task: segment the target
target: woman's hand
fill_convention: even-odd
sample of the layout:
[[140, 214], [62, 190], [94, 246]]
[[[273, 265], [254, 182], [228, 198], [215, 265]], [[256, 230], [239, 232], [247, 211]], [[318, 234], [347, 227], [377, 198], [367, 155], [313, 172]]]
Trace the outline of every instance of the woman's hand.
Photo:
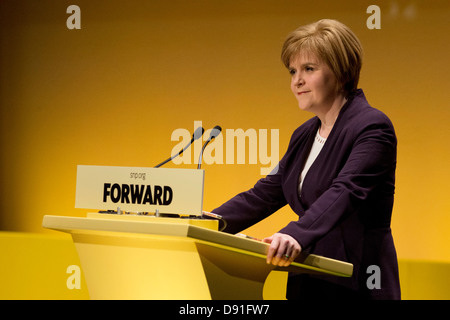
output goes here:
[[270, 244], [267, 256], [267, 263], [270, 264], [271, 263], [276, 266], [289, 266], [293, 261], [301, 252], [301, 247], [297, 241], [292, 237], [286, 234], [276, 233], [270, 237], [263, 239], [263, 242]]

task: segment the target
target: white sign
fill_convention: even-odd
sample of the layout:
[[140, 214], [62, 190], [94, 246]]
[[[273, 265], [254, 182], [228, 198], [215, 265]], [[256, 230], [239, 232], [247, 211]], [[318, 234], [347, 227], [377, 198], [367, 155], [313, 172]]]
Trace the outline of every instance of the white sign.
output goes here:
[[77, 165], [77, 172], [76, 197], [75, 208], [106, 210], [114, 210], [118, 208], [125, 211], [154, 212], [158, 209], [160, 213], [167, 213], [189, 215], [202, 215], [204, 176], [204, 170], [190, 169], [123, 167]]

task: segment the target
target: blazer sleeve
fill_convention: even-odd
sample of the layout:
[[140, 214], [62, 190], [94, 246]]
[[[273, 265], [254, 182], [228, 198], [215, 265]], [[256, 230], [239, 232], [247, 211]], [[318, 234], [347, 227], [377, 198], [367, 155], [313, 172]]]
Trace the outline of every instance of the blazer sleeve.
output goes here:
[[232, 198], [219, 207], [213, 210], [213, 212], [222, 216], [227, 221], [227, 227], [222, 231], [230, 233], [236, 233], [245, 229], [267, 217], [282, 207], [287, 203], [284, 196], [281, 185], [281, 173], [283, 169], [282, 161], [279, 162], [277, 172], [259, 180], [252, 189], [241, 193]]
[[[288, 234], [295, 238], [303, 248], [307, 248], [336, 226], [338, 222], [359, 208], [373, 194], [374, 190], [382, 184], [385, 192], [394, 194], [394, 177], [390, 177], [395, 173], [396, 157], [396, 147], [397, 143], [394, 129], [389, 119], [384, 116], [381, 121], [367, 125], [357, 134], [349, 155], [342, 168], [327, 190], [320, 195], [297, 221], [291, 222], [278, 232]], [[391, 179], [393, 183], [385, 183]]]

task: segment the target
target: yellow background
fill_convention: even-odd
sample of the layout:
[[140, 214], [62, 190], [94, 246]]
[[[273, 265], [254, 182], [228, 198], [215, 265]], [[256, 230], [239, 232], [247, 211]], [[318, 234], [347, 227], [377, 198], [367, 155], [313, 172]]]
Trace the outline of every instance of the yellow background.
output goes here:
[[[423, 1], [326, 1], [270, 0], [232, 1], [219, 0], [129, 1], [14, 1], [0, 1], [0, 230], [30, 232], [52, 232], [41, 228], [43, 214], [84, 216], [87, 211], [74, 208], [77, 164], [151, 167], [168, 157], [177, 142], [171, 140], [172, 131], [179, 128], [194, 131], [194, 121], [201, 120], [206, 130], [218, 124], [225, 129], [279, 129], [280, 157], [284, 154], [292, 131], [313, 115], [299, 110], [289, 88], [289, 75], [280, 61], [280, 49], [286, 35], [298, 26], [324, 18], [335, 18], [346, 24], [359, 36], [365, 51], [360, 85], [372, 105], [386, 113], [394, 123], [399, 141], [396, 192], [392, 228], [399, 259], [450, 262], [448, 231], [450, 227], [449, 173], [450, 145], [448, 141], [450, 117], [448, 20], [450, 13], [450, 3], [445, 0]], [[204, 210], [211, 210], [238, 193], [252, 187], [259, 177], [262, 164], [203, 164], [205, 175]], [[269, 218], [244, 232], [259, 237], [269, 236], [296, 216], [286, 207]], [[381, 9], [381, 30], [370, 30], [366, 27], [367, 7], [376, 3]], [[81, 8], [81, 30], [68, 30], [66, 7], [75, 3]], [[193, 165], [178, 166], [170, 164], [166, 167], [197, 167]]]

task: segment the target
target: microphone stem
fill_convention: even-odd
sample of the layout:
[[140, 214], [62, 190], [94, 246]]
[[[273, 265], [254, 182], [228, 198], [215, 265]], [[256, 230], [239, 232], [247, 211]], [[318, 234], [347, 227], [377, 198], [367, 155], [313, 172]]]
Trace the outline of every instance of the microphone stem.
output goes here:
[[200, 169], [201, 168], [202, 158], [203, 153], [206, 147], [212, 139], [209, 139], [203, 146], [199, 156], [198, 165], [197, 169]]
[[194, 139], [192, 139], [185, 147], [176, 154], [167, 159], [159, 164], [155, 166], [155, 168], [159, 168], [160, 167], [166, 163], [172, 160], [176, 157], [180, 155], [193, 143]]

